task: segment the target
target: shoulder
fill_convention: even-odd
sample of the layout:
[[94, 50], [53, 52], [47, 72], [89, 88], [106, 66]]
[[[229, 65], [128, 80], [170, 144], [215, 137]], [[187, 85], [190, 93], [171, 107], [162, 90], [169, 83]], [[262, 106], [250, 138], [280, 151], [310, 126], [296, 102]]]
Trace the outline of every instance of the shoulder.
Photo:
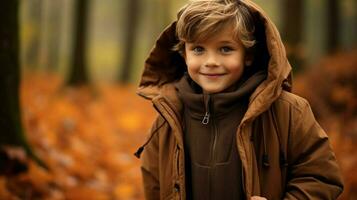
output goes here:
[[286, 109], [293, 110], [297, 112], [302, 113], [308, 109], [310, 109], [310, 106], [307, 100], [304, 98], [292, 93], [285, 91], [283, 91], [276, 101], [275, 100], [274, 104], [284, 109]]
[[319, 126], [315, 126], [317, 122], [310, 106], [306, 99], [295, 94], [284, 91], [280, 96], [274, 103], [272, 107], [275, 112], [282, 119], [289, 120], [292, 126], [292, 130], [296, 132], [308, 133], [310, 128], [314, 127], [319, 129]]

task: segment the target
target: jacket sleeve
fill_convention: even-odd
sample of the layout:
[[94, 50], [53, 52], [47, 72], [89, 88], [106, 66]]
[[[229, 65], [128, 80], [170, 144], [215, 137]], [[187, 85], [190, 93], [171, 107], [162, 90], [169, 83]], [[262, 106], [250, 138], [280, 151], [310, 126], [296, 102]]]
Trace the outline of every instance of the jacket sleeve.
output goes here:
[[146, 200], [156, 200], [160, 199], [160, 194], [159, 171], [159, 136], [158, 132], [165, 122], [165, 120], [160, 116], [156, 118], [156, 119], [151, 129], [149, 138], [143, 152], [142, 159], [142, 164], [141, 168], [143, 180], [144, 190]]
[[289, 200], [321, 199], [328, 200], [336, 199], [343, 190], [343, 185], [338, 165], [334, 154], [329, 144], [328, 138], [326, 134], [316, 121], [307, 100], [302, 100], [297, 108], [292, 114], [292, 122], [290, 136], [288, 145], [288, 159], [290, 164], [288, 169], [286, 191], [284, 199]]

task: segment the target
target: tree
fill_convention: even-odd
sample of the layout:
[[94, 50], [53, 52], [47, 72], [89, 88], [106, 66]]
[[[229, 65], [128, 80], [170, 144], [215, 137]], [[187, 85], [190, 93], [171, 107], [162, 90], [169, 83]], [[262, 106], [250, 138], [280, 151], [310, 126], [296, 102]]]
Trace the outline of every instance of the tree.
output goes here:
[[302, 48], [301, 46], [303, 30], [303, 7], [304, 5], [302, 0], [282, 0], [282, 18], [283, 22], [282, 27], [282, 40], [286, 43], [287, 53], [290, 62], [293, 66], [297, 65], [298, 66], [302, 65]]
[[88, 11], [89, 1], [87, 0], [77, 0], [76, 11], [75, 24], [76, 28], [74, 39], [74, 49], [72, 61], [70, 68], [69, 78], [66, 85], [75, 86], [85, 85], [89, 83], [89, 78], [87, 70], [86, 54], [87, 52], [87, 40], [86, 42], [87, 36], [86, 32], [87, 30]]
[[38, 69], [40, 62], [39, 63], [40, 57], [40, 51], [41, 35], [42, 35], [40, 27], [41, 27], [42, 21], [43, 9], [41, 3], [42, 5], [42, 0], [34, 0], [30, 1], [25, 1], [23, 2], [23, 6], [28, 9], [28, 13], [30, 13], [26, 17], [29, 22], [24, 22], [26, 23], [30, 23], [30, 25], [33, 29], [33, 33], [31, 38], [30, 39], [29, 44], [25, 52], [25, 57], [26, 67], [28, 67], [32, 70], [34, 70]]
[[[19, 1], [17, 0], [3, 2], [0, 8], [0, 69], [0, 130], [1, 130], [0, 137], [0, 168], [2, 173], [10, 171], [15, 169], [9, 169], [9, 165], [16, 163], [19, 164], [20, 155], [14, 158], [12, 152], [19, 152], [15, 149], [20, 149], [20, 153], [24, 151], [28, 155], [44, 167], [44, 163], [37, 158], [29, 144], [24, 133], [21, 122], [21, 116], [19, 100], [20, 67], [19, 56], [19, 28], [18, 19]], [[22, 166], [22, 170], [25, 164], [15, 166]]]
[[340, 11], [339, 2], [336, 0], [328, 0], [327, 3], [327, 10], [326, 14], [327, 24], [327, 49], [329, 53], [334, 53], [332, 52], [336, 51], [339, 46], [339, 30], [341, 29], [340, 24]]
[[132, 60], [134, 55], [134, 51], [135, 37], [137, 32], [138, 26], [138, 20], [139, 6], [139, 0], [128, 0], [127, 3], [127, 22], [126, 20], [124, 31], [125, 29], [125, 36], [123, 48], [123, 54], [124, 54], [121, 66], [121, 72], [119, 75], [119, 82], [124, 83], [128, 83], [130, 80], [132, 64]]
[[49, 16], [48, 34], [49, 34], [48, 39], [48, 51], [49, 49], [48, 58], [48, 67], [47, 65], [48, 70], [53, 71], [54, 71], [58, 70], [59, 66], [59, 59], [60, 45], [62, 32], [61, 31], [61, 26], [63, 18], [62, 15], [62, 9], [58, 9], [63, 7], [64, 5], [63, 1], [49, 1], [50, 5], [49, 10], [50, 11]]

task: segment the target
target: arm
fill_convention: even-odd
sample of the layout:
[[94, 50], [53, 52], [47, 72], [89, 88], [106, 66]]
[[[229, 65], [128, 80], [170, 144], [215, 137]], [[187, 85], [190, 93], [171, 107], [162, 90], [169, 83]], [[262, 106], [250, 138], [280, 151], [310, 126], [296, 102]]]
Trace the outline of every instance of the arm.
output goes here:
[[160, 199], [160, 195], [159, 172], [159, 137], [157, 133], [164, 123], [164, 120], [160, 115], [155, 121], [151, 129], [150, 134], [147, 145], [145, 146], [145, 150], [143, 151], [141, 171], [142, 171], [144, 189], [145, 195], [145, 199], [150, 200], [156, 200]]
[[292, 130], [289, 141], [289, 153], [288, 157], [290, 165], [287, 176], [286, 194], [284, 199], [291, 200], [296, 199], [300, 200], [307, 199], [322, 199], [326, 200], [331, 199], [336, 199], [343, 189], [343, 186], [339, 169], [335, 156], [329, 144], [328, 137], [316, 121], [308, 103], [304, 100], [301, 104], [300, 109], [296, 109], [295, 113], [293, 113]]

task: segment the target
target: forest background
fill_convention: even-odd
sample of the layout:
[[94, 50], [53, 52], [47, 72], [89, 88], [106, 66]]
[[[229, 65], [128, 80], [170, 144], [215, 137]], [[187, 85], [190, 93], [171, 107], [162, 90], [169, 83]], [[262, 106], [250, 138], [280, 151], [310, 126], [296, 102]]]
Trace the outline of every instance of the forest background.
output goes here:
[[[144, 142], [151, 124], [156, 114], [150, 103], [135, 95], [135, 90], [140, 77], [145, 59], [159, 34], [176, 16], [176, 11], [188, 1], [182, 0], [63, 0], [59, 1], [41, 0], [13, 0], [1, 7], [0, 49], [1, 81], [2, 106], [0, 114], [0, 199], [143, 199], [140, 171], [140, 161], [133, 156], [137, 148]], [[356, 155], [357, 127], [357, 0], [255, 0], [271, 17], [277, 26], [285, 43], [288, 55], [294, 70], [294, 92], [308, 99], [319, 122], [328, 134], [344, 176], [346, 188], [339, 200], [357, 199], [357, 159]]]

